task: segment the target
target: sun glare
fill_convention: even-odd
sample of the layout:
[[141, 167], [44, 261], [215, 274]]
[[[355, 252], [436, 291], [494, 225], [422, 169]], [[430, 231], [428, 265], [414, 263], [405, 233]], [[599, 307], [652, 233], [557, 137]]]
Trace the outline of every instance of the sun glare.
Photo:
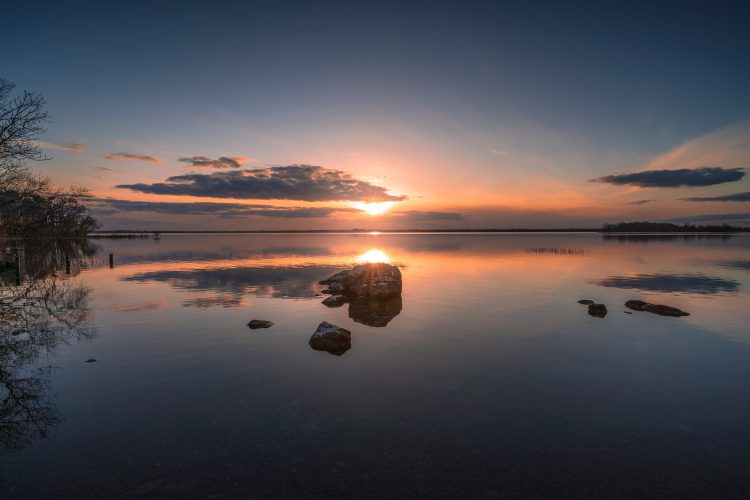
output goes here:
[[378, 249], [374, 248], [362, 254], [355, 259], [357, 263], [383, 263], [390, 262], [390, 257], [385, 253]]
[[353, 205], [357, 208], [365, 212], [369, 215], [374, 216], [381, 215], [390, 209], [394, 202], [375, 202], [371, 203], [363, 202], [357, 202]]

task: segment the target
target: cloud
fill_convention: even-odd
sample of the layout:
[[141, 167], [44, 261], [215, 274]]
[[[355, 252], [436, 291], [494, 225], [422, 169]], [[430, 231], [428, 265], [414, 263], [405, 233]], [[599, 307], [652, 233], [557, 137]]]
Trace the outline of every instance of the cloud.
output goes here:
[[291, 165], [265, 168], [203, 174], [189, 174], [170, 177], [164, 182], [149, 184], [142, 183], [121, 185], [115, 187], [146, 193], [205, 197], [251, 199], [275, 199], [313, 201], [404, 201], [407, 196], [397, 196], [389, 194], [385, 188], [363, 180], [358, 180], [346, 172], [310, 165]]
[[130, 160], [143, 161], [155, 163], [161, 163], [161, 159], [151, 156], [142, 154], [130, 153], [112, 153], [104, 157], [109, 160]]
[[719, 164], [732, 167], [745, 166], [750, 156], [750, 119], [746, 119], [704, 135], [694, 138], [655, 158], [649, 164], [649, 168], [658, 169], [672, 168], [676, 166], [685, 167], [698, 167], [704, 165], [714, 165]]
[[661, 170], [653, 170], [611, 175], [591, 179], [590, 182], [607, 183], [617, 185], [630, 185], [642, 187], [651, 187], [674, 188], [685, 186], [708, 186], [741, 180], [745, 175], [745, 168], [705, 167], [691, 169]]
[[94, 169], [95, 170], [99, 172], [105, 172], [103, 173], [113, 172], [116, 170], [108, 167], [95, 166]]
[[74, 142], [55, 143], [51, 143], [40, 141], [38, 143], [39, 147], [45, 149], [49, 149], [66, 151], [76, 153], [80, 153], [89, 150], [89, 146], [85, 144]]
[[468, 216], [460, 213], [450, 212], [424, 211], [411, 210], [406, 211], [396, 211], [390, 213], [394, 216], [416, 222], [437, 221], [457, 221], [466, 220]]
[[681, 198], [680, 201], [697, 202], [741, 202], [750, 201], [750, 192], [744, 192], [742, 193], [737, 193], [726, 195], [706, 197], [697, 197]]
[[178, 161], [188, 163], [193, 167], [210, 168], [214, 168], [218, 169], [225, 168], [239, 168], [241, 164], [253, 160], [248, 157], [226, 157], [222, 156], [215, 160], [212, 160], [204, 156], [195, 155], [191, 157], [179, 158]]
[[179, 215], [210, 215], [225, 218], [239, 218], [253, 216], [283, 218], [321, 218], [329, 216], [335, 212], [358, 212], [357, 209], [345, 207], [277, 207], [272, 205], [231, 203], [197, 202], [191, 203], [169, 202], [132, 201], [107, 198], [93, 200], [97, 204], [93, 208], [97, 213], [105, 215], [123, 212], [148, 212]]
[[626, 203], [626, 205], [640, 205], [653, 202], [659, 200], [642, 199], [644, 200], [639, 200]]
[[750, 222], [750, 213], [733, 213], [731, 214], [706, 214], [689, 216], [685, 216], [668, 219], [669, 222], [682, 223], [707, 222], [729, 222], [733, 221], [740, 222]]

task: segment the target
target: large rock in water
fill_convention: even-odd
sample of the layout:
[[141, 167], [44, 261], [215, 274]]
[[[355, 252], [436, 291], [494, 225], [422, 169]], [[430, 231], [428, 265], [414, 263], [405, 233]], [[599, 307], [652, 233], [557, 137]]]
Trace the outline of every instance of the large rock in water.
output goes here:
[[342, 294], [351, 297], [364, 297], [376, 299], [385, 299], [398, 296], [402, 293], [402, 280], [401, 273], [398, 267], [385, 263], [370, 263], [357, 266], [351, 270], [342, 271], [319, 283], [327, 286], [329, 293]]
[[311, 337], [308, 345], [315, 350], [324, 351], [339, 356], [348, 351], [351, 347], [351, 332], [343, 328], [324, 321], [318, 327]]

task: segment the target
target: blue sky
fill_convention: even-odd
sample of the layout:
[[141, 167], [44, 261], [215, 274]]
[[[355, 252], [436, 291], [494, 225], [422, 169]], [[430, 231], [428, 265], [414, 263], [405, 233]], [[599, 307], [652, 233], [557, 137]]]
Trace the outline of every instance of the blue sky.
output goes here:
[[[664, 218], [749, 211], [741, 202], [690, 203], [682, 198], [726, 195], [750, 191], [747, 179], [710, 187], [637, 188], [587, 183], [591, 178], [649, 169], [671, 157], [663, 168], [746, 167], [750, 160], [740, 138], [750, 129], [750, 36], [747, 29], [748, 7], [740, 3], [656, 2], [652, 3], [474, 2], [397, 2], [147, 3], [16, 2], [8, 8], [1, 38], [5, 50], [0, 62], [0, 76], [46, 96], [53, 119], [43, 140], [49, 144], [84, 143], [87, 151], [50, 150], [53, 160], [37, 167], [56, 180], [85, 184], [100, 198], [161, 202], [162, 198], [113, 186], [160, 182], [187, 172], [182, 157], [248, 157], [243, 170], [302, 164], [324, 166], [385, 187], [407, 199], [391, 210], [465, 214], [462, 225], [480, 227], [593, 224], [616, 218]], [[288, 220], [285, 227], [348, 227], [357, 215], [341, 212], [333, 219]], [[178, 217], [172, 208], [157, 216], [158, 224], [198, 228], [210, 221], [211, 215]], [[264, 228], [279, 224], [278, 218], [251, 217], [217, 221], [233, 228]], [[140, 211], [107, 216], [113, 228], [154, 222]], [[162, 163], [105, 160], [118, 151], [154, 156]], [[718, 135], [735, 139], [711, 144], [689, 158], [675, 156], [677, 148], [690, 149]], [[409, 222], [390, 213], [368, 221], [371, 225], [398, 226]], [[691, 164], [707, 150], [732, 149], [726, 156], [709, 156], [714, 164]], [[184, 196], [163, 198], [165, 202], [198, 202], [198, 198]], [[281, 205], [307, 206], [309, 199], [287, 199]], [[629, 204], [651, 198], [655, 203]]]

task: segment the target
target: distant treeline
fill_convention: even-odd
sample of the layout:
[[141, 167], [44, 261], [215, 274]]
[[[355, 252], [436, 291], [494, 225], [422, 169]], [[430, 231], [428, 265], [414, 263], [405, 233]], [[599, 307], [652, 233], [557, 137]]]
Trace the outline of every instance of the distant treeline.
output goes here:
[[750, 231], [750, 228], [745, 227], [733, 226], [727, 224], [715, 225], [701, 225], [685, 224], [681, 225], [672, 223], [662, 222], [654, 222], [639, 221], [635, 222], [629, 222], [607, 223], [603, 225], [601, 231], [606, 233], [621, 232], [639, 233], [648, 232], [664, 233], [677, 232], [715, 232], [720, 233], [731, 232]]

